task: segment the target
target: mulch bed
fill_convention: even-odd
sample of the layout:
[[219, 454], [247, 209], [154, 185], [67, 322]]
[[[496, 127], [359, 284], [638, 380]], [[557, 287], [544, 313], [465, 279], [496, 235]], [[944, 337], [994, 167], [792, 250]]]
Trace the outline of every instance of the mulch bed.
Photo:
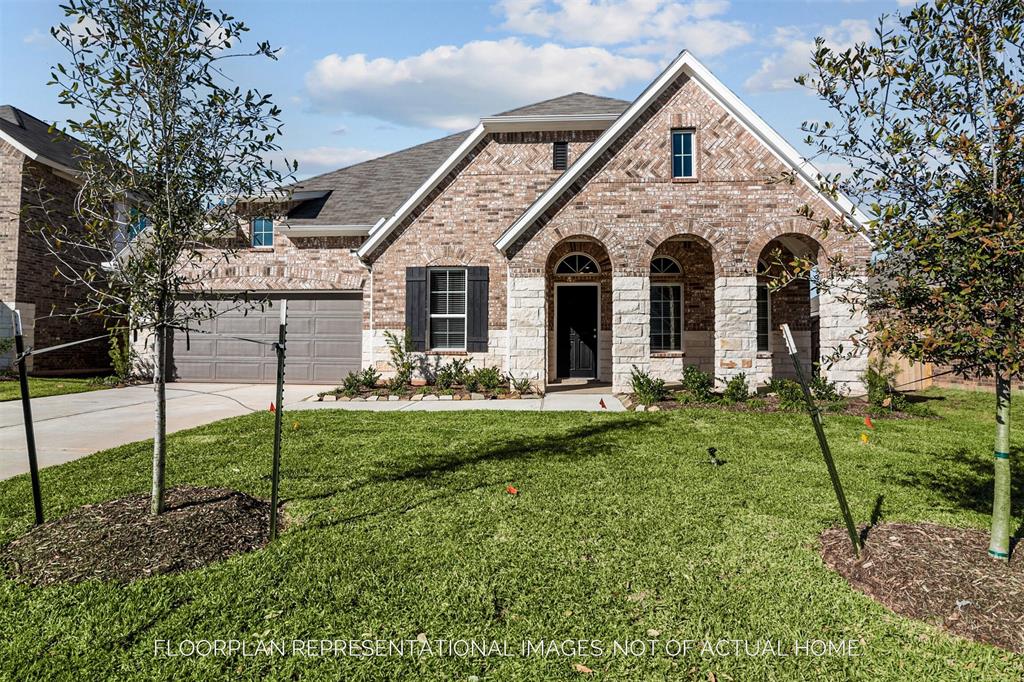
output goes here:
[[987, 553], [989, 538], [985, 531], [952, 528], [926, 523], [911, 524], [887, 523], [869, 529], [860, 561], [854, 559], [845, 528], [827, 530], [821, 535], [822, 554], [826, 564], [849, 581], [853, 587], [898, 613], [942, 628], [956, 635], [1024, 654], [1024, 552], [1016, 551], [1008, 563], [991, 559]]
[[200, 568], [236, 554], [261, 548], [268, 542], [270, 503], [233, 490], [183, 486], [166, 491], [166, 512], [155, 518], [149, 514], [150, 496], [143, 494], [80, 507], [62, 518], [42, 524], [0, 550], [0, 562], [9, 578], [35, 586], [82, 582], [89, 579], [128, 582], [157, 575], [176, 573]]

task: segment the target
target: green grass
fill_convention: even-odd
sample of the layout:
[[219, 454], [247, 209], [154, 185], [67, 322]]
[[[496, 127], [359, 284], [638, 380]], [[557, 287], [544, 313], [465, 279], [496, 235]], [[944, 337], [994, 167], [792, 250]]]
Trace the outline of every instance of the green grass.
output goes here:
[[[100, 582], [33, 590], [0, 578], [0, 670], [14, 679], [360, 679], [581, 680], [572, 664], [585, 663], [602, 679], [762, 680], [929, 680], [952, 679], [1019, 680], [1024, 673], [1024, 657], [960, 639], [892, 613], [855, 591], [824, 567], [815, 549], [819, 531], [841, 521], [808, 418], [798, 414], [755, 414], [688, 409], [666, 413], [384, 413], [321, 411], [286, 414], [282, 485], [293, 524], [274, 546], [188, 574], [144, 580], [124, 587]], [[826, 425], [853, 511], [863, 523], [881, 495], [884, 518], [987, 528], [994, 401], [990, 395], [948, 391], [927, 393], [941, 420], [878, 420], [869, 445], [860, 444], [861, 419], [828, 415]], [[154, 657], [154, 639], [352, 639], [474, 638], [505, 640], [515, 650], [524, 639], [645, 640], [656, 629], [659, 639], [862, 640], [860, 657], [569, 657], [458, 658]], [[171, 436], [168, 481], [236, 488], [267, 497], [273, 415], [259, 412]], [[139, 442], [41, 472], [48, 516], [52, 518], [75, 507], [149, 489], [149, 445]], [[28, 480], [21, 477], [0, 483], [0, 542], [25, 533], [32, 519]], [[716, 446], [725, 466], [707, 465], [707, 446]], [[1019, 427], [1013, 441], [1016, 462], [1024, 444]], [[1024, 425], [1020, 399], [1013, 419]], [[510, 483], [521, 490], [517, 497], [504, 493]]]
[[[109, 388], [90, 379], [80, 378], [51, 378], [29, 377], [29, 390], [31, 398], [36, 398], [100, 390]], [[21, 396], [20, 383], [16, 380], [6, 380], [0, 381], [0, 402], [15, 400], [19, 400]]]

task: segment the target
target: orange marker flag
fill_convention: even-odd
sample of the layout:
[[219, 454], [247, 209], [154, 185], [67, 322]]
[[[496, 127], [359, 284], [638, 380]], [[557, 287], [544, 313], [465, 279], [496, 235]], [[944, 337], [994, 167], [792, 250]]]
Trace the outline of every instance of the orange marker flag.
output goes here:
[[864, 423], [866, 427], [870, 429], [874, 429], [874, 425], [869, 415], [864, 418]]
[[603, 409], [607, 409], [607, 407], [604, 400], [600, 398], [599, 403], [600, 407]]
[[506, 487], [506, 492], [510, 495], [517, 495], [519, 491], [518, 490], [518, 489], [513, 486], [510, 485]]
[[274, 403], [272, 402], [270, 403], [269, 412], [274, 413], [276, 412], [276, 408]]

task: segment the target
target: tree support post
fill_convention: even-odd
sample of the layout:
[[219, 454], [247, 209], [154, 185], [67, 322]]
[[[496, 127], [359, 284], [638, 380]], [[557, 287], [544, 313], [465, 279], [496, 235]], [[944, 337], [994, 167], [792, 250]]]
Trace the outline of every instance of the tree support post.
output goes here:
[[989, 552], [992, 557], [1005, 561], [1009, 559], [1010, 544], [1011, 479], [1010, 458], [1010, 419], [1011, 387], [1010, 378], [997, 368], [996, 377], [996, 432], [994, 454], [994, 489], [992, 521]]
[[860, 557], [860, 543], [855, 524], [846, 499], [838, 473], [821, 422], [820, 413], [815, 403], [798, 357], [798, 350], [787, 323], [781, 326], [789, 354], [793, 363], [798, 379], [803, 391], [804, 397], [831, 480], [849, 535], [855, 557]]
[[44, 521], [33, 420], [32, 416], [27, 371], [27, 361], [30, 354], [26, 352], [23, 336], [23, 331], [20, 311], [14, 310], [15, 343], [16, 359], [19, 370], [19, 378], [23, 411], [23, 417], [26, 439], [35, 517], [35, 525], [40, 525]]
[[274, 443], [272, 469], [272, 482], [270, 520], [270, 541], [277, 539], [280, 467], [280, 458], [283, 410], [283, 393], [285, 362], [286, 338], [287, 300], [282, 298], [281, 303], [278, 341], [274, 346], [277, 356], [277, 370], [275, 412]]

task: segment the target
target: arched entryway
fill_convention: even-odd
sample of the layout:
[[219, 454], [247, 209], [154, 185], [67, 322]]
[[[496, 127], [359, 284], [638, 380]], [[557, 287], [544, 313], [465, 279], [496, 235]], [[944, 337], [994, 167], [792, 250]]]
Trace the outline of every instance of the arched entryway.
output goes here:
[[[804, 371], [808, 377], [817, 370], [821, 352], [818, 296], [814, 283], [817, 267], [808, 274], [796, 265], [803, 262], [820, 263], [823, 255], [822, 246], [814, 239], [804, 234], [790, 233], [774, 237], [761, 249], [756, 266], [757, 278], [756, 304], [757, 324], [757, 352], [760, 357], [771, 356], [771, 378], [795, 378], [796, 373], [786, 347], [780, 327], [784, 324], [788, 324], [796, 343]], [[786, 275], [799, 271], [803, 274], [779, 289], [771, 285], [790, 278]]]
[[548, 383], [560, 383], [568, 381], [611, 381], [612, 265], [607, 249], [598, 241], [590, 237], [577, 236], [565, 239], [555, 245], [548, 256], [545, 271], [547, 326], [546, 335]]

